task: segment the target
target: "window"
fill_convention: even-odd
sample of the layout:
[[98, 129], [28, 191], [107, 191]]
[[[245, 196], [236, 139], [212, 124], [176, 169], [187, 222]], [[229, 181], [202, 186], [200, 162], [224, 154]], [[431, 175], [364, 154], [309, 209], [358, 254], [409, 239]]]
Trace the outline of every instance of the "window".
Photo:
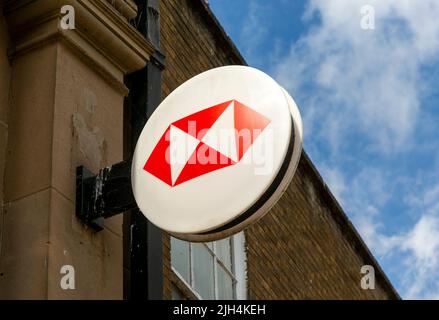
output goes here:
[[[217, 241], [208, 243], [191, 243], [171, 237], [171, 262], [173, 270], [181, 282], [190, 289], [193, 294], [198, 298], [203, 299], [246, 299], [244, 243], [244, 236], [242, 232], [232, 237]], [[174, 298], [178, 299], [178, 295], [173, 295]]]

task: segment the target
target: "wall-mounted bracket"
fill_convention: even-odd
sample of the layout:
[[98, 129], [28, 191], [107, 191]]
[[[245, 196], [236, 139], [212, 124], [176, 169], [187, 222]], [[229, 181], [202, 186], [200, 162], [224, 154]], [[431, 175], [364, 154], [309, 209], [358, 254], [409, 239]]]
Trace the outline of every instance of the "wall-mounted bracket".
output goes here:
[[132, 191], [131, 184], [131, 160], [126, 160], [111, 166], [103, 168], [95, 175], [83, 166], [77, 167], [76, 174], [76, 214], [79, 219], [98, 232], [103, 229], [105, 219], [115, 215], [137, 207]]

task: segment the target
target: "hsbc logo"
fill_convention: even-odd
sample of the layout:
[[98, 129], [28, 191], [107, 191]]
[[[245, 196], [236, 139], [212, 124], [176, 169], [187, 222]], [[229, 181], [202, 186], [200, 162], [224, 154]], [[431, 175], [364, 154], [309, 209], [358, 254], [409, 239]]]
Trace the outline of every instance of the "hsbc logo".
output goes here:
[[[234, 165], [242, 160], [244, 156], [251, 148], [253, 144], [270, 123], [269, 119], [251, 108], [236, 100], [231, 100], [209, 107], [185, 117], [170, 124], [148, 158], [143, 169], [170, 186], [173, 187], [208, 173]], [[261, 154], [252, 154], [252, 157], [246, 157], [247, 163], [258, 164]], [[271, 144], [266, 142], [263, 155], [271, 154], [266, 150]]]
[[166, 97], [148, 119], [139, 137], [133, 157], [131, 172], [133, 194], [140, 211], [154, 224], [178, 238], [190, 241], [212, 241], [239, 232], [265, 215], [287, 189], [294, 174], [301, 155], [302, 145], [302, 124], [299, 111], [292, 97], [274, 80], [266, 74], [254, 68], [243, 66], [226, 66], [206, 71], [183, 83]]

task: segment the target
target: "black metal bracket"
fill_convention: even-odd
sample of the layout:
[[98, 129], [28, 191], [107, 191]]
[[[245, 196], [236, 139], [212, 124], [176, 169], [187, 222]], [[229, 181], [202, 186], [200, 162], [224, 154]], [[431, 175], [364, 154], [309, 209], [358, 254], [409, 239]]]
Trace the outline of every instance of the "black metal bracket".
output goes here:
[[76, 214], [79, 219], [98, 232], [104, 228], [104, 219], [137, 207], [131, 187], [131, 161], [127, 160], [102, 169], [95, 175], [83, 166], [77, 167], [76, 174]]
[[150, 62], [157, 66], [158, 67], [160, 71], [163, 71], [165, 69], [166, 59], [164, 55], [160, 50], [156, 49], [154, 53], [150, 56]]

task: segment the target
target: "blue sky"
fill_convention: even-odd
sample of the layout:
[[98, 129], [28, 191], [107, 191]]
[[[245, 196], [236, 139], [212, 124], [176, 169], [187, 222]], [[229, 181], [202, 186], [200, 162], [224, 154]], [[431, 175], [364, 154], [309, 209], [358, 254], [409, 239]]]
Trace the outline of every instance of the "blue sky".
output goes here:
[[[439, 138], [439, 89], [439, 2], [435, 0], [414, 1], [406, 0], [268, 0], [209, 0], [210, 6], [249, 64], [265, 71], [282, 84], [293, 96], [301, 111], [304, 122], [304, 147], [335, 195], [396, 288], [403, 298], [439, 299]], [[370, 30], [361, 29], [361, 7], [371, 5], [374, 10], [375, 28]]]

